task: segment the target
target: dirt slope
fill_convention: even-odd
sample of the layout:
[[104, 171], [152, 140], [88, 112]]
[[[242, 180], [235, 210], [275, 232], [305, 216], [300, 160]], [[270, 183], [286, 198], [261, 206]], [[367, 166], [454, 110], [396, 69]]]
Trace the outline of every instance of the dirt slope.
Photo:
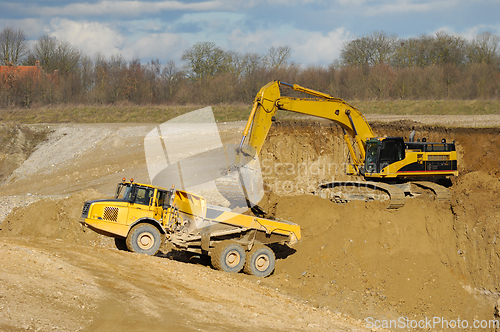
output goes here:
[[[85, 331], [196, 330], [363, 330], [366, 317], [393, 318], [404, 316], [418, 318], [437, 316], [452, 319], [495, 319], [495, 302], [500, 295], [498, 275], [500, 268], [498, 241], [499, 232], [500, 154], [499, 129], [436, 128], [420, 125], [417, 129], [418, 136], [436, 140], [444, 138], [457, 141], [461, 158], [461, 175], [453, 181], [451, 202], [436, 202], [429, 192], [408, 200], [402, 209], [387, 210], [384, 203], [359, 202], [340, 205], [306, 194], [321, 180], [342, 177], [343, 147], [339, 128], [324, 123], [293, 121], [279, 124], [272, 129], [261, 156], [268, 194], [264, 204], [271, 216], [296, 222], [302, 226], [303, 238], [293, 251], [275, 248], [279, 258], [274, 275], [263, 280], [241, 274], [231, 275], [212, 270], [206, 260], [195, 257], [186, 264], [186, 256], [146, 257], [115, 250], [111, 240], [80, 228], [78, 220], [84, 200], [113, 194], [116, 182], [124, 176], [147, 182], [142, 138], [153, 126], [107, 125], [55, 125], [50, 140], [36, 151], [1, 187], [0, 213], [5, 215], [18, 205], [0, 224], [0, 330], [81, 330]], [[393, 136], [409, 134], [412, 122], [374, 125], [375, 132]], [[237, 141], [243, 124], [221, 126], [223, 141]]]

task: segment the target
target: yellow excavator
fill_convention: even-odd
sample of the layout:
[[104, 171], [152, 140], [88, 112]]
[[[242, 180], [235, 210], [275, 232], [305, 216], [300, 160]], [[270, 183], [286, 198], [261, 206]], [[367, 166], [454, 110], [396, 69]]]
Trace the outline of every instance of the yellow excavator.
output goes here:
[[[455, 142], [447, 143], [445, 139], [440, 142], [428, 142], [424, 139], [417, 142], [405, 142], [403, 137], [376, 137], [365, 117], [353, 106], [341, 99], [294, 84], [290, 84], [279, 81], [273, 81], [261, 88], [256, 97], [239, 146], [236, 151], [237, 159], [235, 165], [252, 168], [252, 162], [259, 154], [278, 110], [283, 110], [328, 119], [341, 126], [344, 133], [343, 137], [347, 145], [350, 159], [345, 173], [357, 176], [361, 176], [365, 179], [361, 181], [338, 181], [322, 184], [314, 194], [340, 202], [350, 200], [344, 196], [340, 198], [332, 192], [334, 188], [350, 186], [368, 188], [388, 194], [390, 201], [389, 208], [397, 208], [404, 205], [405, 191], [395, 183], [412, 181], [418, 186], [432, 190], [438, 200], [450, 199], [447, 188], [436, 183], [436, 180], [458, 175]], [[282, 86], [313, 96], [306, 98], [282, 96], [281, 91]], [[252, 189], [244, 188], [245, 193]]]

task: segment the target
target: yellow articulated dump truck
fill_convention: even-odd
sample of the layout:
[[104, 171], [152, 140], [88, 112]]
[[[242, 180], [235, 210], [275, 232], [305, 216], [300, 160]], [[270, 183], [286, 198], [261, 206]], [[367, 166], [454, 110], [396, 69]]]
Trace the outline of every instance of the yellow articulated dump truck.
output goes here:
[[264, 278], [273, 272], [275, 263], [275, 254], [266, 244], [276, 243], [291, 246], [300, 241], [301, 233], [299, 225], [284, 220], [271, 220], [233, 212], [223, 207], [208, 205], [203, 197], [173, 188], [167, 189], [146, 184], [137, 183], [124, 180], [118, 184], [115, 199], [95, 200], [85, 202], [80, 223], [102, 235], [113, 237], [118, 248], [144, 254], [155, 255], [167, 241], [177, 249], [210, 256], [213, 267], [219, 270], [236, 273], [242, 271]]

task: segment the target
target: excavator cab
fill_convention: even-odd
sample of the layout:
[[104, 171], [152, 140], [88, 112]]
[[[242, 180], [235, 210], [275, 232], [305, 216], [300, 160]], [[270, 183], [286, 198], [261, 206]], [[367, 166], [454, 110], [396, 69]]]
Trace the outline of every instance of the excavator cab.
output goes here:
[[386, 167], [391, 164], [404, 159], [405, 157], [405, 143], [402, 137], [388, 137], [386, 138], [373, 138], [366, 141], [366, 145], [365, 170], [365, 174], [379, 173]]

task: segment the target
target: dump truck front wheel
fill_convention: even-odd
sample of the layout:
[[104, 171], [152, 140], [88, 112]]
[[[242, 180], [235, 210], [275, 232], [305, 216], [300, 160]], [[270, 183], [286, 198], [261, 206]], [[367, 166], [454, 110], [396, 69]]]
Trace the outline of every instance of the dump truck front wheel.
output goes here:
[[220, 270], [227, 272], [234, 273], [238, 273], [243, 267], [245, 263], [245, 251], [241, 245], [237, 243], [229, 241], [224, 241], [217, 244], [211, 254], [211, 259], [212, 265], [215, 269]]
[[126, 240], [127, 239], [119, 237], [121, 238], [115, 237], [117, 238], [114, 238], [115, 245], [118, 250], [127, 251], [128, 251], [128, 249], [126, 244]]
[[142, 223], [135, 226], [131, 229], [126, 239], [126, 245], [129, 250], [136, 253], [151, 255], [155, 255], [159, 250], [161, 243], [161, 235], [157, 228], [149, 224]]
[[274, 270], [275, 264], [275, 256], [273, 251], [269, 248], [263, 245], [256, 244], [252, 249], [247, 255], [247, 257], [244, 268], [244, 272], [248, 274], [252, 274], [258, 277], [266, 277], [270, 275]]

